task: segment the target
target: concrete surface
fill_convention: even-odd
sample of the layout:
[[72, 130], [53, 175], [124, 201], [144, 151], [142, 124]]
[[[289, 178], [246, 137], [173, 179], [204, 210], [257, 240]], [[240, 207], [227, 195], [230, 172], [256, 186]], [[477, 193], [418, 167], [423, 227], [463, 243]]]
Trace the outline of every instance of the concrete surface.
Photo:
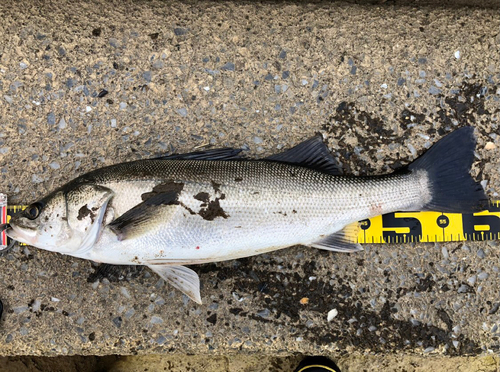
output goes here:
[[[473, 172], [494, 198], [500, 190], [499, 164], [500, 70], [500, 19], [497, 9], [412, 7], [383, 4], [374, 6], [338, 3], [234, 3], [154, 1], [60, 1], [49, 4], [26, 1], [0, 2], [0, 187], [15, 203], [33, 200], [78, 175], [104, 165], [166, 153], [188, 151], [208, 145], [245, 147], [249, 156], [262, 157], [321, 132], [348, 174], [382, 174], [409, 162], [452, 128], [468, 124], [477, 127], [478, 147]], [[499, 351], [499, 241], [479, 243], [366, 246], [363, 253], [344, 255], [297, 247], [248, 259], [192, 267], [201, 275], [203, 306], [192, 303], [149, 271], [135, 268], [97, 269], [93, 263], [30, 248], [17, 248], [0, 259], [0, 292], [5, 308], [0, 325], [0, 355], [84, 355], [189, 353], [218, 355], [233, 352], [258, 353], [276, 357], [299, 353], [330, 354], [403, 353], [433, 355], [474, 355]], [[339, 314], [328, 323], [327, 312], [336, 308]]]

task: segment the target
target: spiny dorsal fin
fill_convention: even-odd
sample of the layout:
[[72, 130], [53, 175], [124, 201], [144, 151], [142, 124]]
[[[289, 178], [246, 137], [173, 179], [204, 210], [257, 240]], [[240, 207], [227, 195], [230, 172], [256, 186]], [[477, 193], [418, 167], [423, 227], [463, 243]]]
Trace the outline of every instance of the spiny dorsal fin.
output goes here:
[[225, 148], [221, 148], [219, 149], [213, 149], [182, 154], [177, 154], [162, 156], [153, 159], [166, 160], [240, 160], [244, 158], [239, 155], [242, 149]]
[[301, 143], [290, 149], [264, 159], [267, 160], [286, 163], [293, 164], [315, 169], [333, 175], [340, 175], [341, 171], [338, 165], [326, 146], [323, 142], [321, 136], [317, 135]]

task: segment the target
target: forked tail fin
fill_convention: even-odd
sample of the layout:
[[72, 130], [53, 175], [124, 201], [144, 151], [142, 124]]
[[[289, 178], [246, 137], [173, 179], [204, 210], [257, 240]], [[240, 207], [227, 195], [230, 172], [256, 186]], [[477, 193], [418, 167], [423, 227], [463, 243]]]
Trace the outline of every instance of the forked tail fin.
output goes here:
[[473, 127], [463, 127], [449, 134], [435, 144], [420, 157], [407, 166], [412, 173], [421, 170], [426, 171], [429, 184], [431, 199], [421, 210], [426, 210], [453, 213], [477, 212], [486, 209], [488, 201], [481, 185], [474, 180], [470, 174], [470, 168], [473, 162], [476, 143]]

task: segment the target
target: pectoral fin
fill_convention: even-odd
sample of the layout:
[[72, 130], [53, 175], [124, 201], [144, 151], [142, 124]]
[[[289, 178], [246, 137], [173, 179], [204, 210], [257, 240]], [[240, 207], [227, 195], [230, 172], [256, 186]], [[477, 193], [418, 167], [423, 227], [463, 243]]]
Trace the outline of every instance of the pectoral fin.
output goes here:
[[186, 267], [182, 266], [158, 265], [149, 265], [148, 267], [174, 287], [181, 291], [198, 304], [202, 304], [200, 292], [200, 283], [198, 275], [192, 270]]
[[125, 240], [148, 232], [158, 224], [163, 223], [168, 220], [168, 216], [172, 214], [176, 209], [178, 204], [177, 200], [179, 192], [171, 191], [153, 195], [143, 202], [129, 210], [109, 224], [108, 226], [117, 236], [119, 240]]
[[341, 252], [353, 252], [363, 250], [363, 249], [359, 243], [357, 243], [357, 238], [359, 231], [360, 227], [358, 222], [354, 223], [346, 226], [341, 230], [335, 233], [315, 242], [311, 245], [312, 247], [327, 250]]

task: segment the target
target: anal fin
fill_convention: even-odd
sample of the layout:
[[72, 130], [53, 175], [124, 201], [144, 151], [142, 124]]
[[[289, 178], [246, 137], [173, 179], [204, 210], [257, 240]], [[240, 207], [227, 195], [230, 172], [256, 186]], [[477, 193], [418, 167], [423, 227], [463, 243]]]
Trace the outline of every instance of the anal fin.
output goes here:
[[148, 265], [149, 268], [174, 287], [182, 292], [198, 304], [202, 304], [200, 292], [200, 282], [197, 273], [190, 269], [184, 266], [158, 265]]
[[335, 233], [313, 243], [311, 246], [315, 248], [327, 250], [331, 251], [344, 252], [353, 252], [363, 250], [363, 249], [359, 243], [357, 243], [357, 238], [359, 231], [360, 227], [359, 222], [356, 222], [346, 226], [341, 230]]

